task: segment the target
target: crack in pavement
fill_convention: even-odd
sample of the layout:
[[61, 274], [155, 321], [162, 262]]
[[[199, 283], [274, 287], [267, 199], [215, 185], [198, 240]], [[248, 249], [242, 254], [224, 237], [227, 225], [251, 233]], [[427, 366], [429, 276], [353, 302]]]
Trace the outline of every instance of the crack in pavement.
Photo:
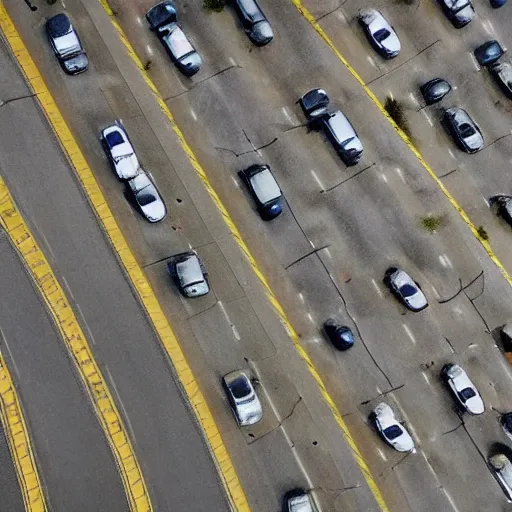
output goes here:
[[25, 95], [18, 97], [9, 99], [4, 101], [2, 99], [0, 102], [0, 107], [2, 107], [12, 102], [15, 102], [19, 100], [31, 98], [35, 97], [39, 93], [30, 93], [32, 94]]

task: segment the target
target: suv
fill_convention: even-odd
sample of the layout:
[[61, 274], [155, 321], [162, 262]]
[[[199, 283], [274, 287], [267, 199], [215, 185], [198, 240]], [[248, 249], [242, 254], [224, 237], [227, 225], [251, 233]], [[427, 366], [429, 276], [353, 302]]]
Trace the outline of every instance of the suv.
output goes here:
[[271, 220], [281, 214], [282, 210], [281, 202], [282, 198], [282, 193], [270, 169], [267, 165], [261, 165], [255, 164], [239, 172], [239, 176], [246, 184], [256, 204], [260, 215], [263, 220]]
[[340, 110], [329, 112], [327, 107], [330, 101], [325, 91], [319, 88], [310, 90], [299, 99], [299, 103], [306, 117], [311, 124], [319, 123], [321, 127], [346, 165], [351, 166], [357, 164], [361, 158], [363, 151], [363, 146], [356, 132], [349, 121]]
[[146, 13], [146, 18], [150, 26], [150, 29], [155, 32], [177, 68], [186, 76], [191, 76], [198, 72], [202, 63], [201, 58], [186, 36], [182, 29], [177, 23], [177, 15], [175, 7], [170, 1], [167, 0], [156, 5]]
[[70, 75], [75, 75], [83, 72], [88, 69], [88, 59], [86, 54], [82, 47], [80, 40], [69, 19], [63, 12], [48, 19], [46, 23], [46, 29], [48, 37], [54, 52], [61, 66], [65, 72]]
[[193, 298], [205, 295], [209, 292], [209, 285], [207, 277], [207, 273], [195, 251], [189, 251], [173, 256], [168, 263], [168, 270], [175, 281], [181, 293], [188, 298]]

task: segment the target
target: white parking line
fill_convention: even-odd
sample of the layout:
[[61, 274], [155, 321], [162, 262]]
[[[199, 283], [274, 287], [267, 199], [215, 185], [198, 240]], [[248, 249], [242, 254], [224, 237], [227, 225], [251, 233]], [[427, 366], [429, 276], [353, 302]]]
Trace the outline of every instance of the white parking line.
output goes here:
[[475, 56], [474, 56], [473, 52], [468, 52], [471, 60], [474, 66], [477, 71], [480, 71], [480, 66], [477, 61]]
[[403, 172], [400, 168], [396, 168], [396, 171], [400, 177], [403, 183], [405, 184], [406, 182], [404, 177]]
[[377, 447], [376, 449], [380, 457], [386, 462], [387, 462], [387, 458], [384, 453], [381, 449]]
[[430, 386], [431, 385], [430, 380], [426, 372], [421, 372], [422, 375], [427, 384], [428, 385]]
[[304, 297], [302, 293], [298, 293], [298, 296], [301, 302], [304, 303], [305, 303], [305, 301]]
[[447, 255], [445, 254], [440, 254], [439, 257], [440, 263], [441, 263], [443, 267], [448, 268], [446, 267], [453, 268], [453, 265], [451, 261]]
[[421, 112], [423, 114], [430, 126], [433, 126], [433, 122], [427, 111], [424, 109], [422, 109]]
[[232, 56], [231, 58], [230, 56], [229, 61], [232, 66], [236, 66], [237, 65], [235, 60]]
[[151, 46], [150, 45], [146, 45], [146, 50], [149, 57], [153, 56], [153, 51]]
[[224, 316], [233, 333], [234, 336], [237, 341], [240, 341], [240, 336], [234, 324], [231, 320], [221, 300], [220, 302], [220, 299], [217, 303], [221, 309]]
[[408, 326], [406, 324], [402, 324], [403, 327], [406, 333], [409, 337], [414, 345], [415, 343], [416, 345], [416, 340]]
[[448, 149], [448, 152], [450, 156], [454, 159], [456, 159], [455, 155], [451, 149]]
[[381, 180], [385, 182], [386, 183], [388, 182], [388, 178], [384, 175], [386, 174], [381, 173], [380, 176]]
[[431, 285], [432, 286], [430, 286], [433, 292], [437, 299], [441, 298], [440, 297], [440, 296], [436, 288]]
[[233, 176], [231, 176], [231, 178], [237, 188], [240, 189], [240, 185], [237, 179]]
[[138, 25], [142, 26], [143, 24], [142, 18], [140, 16], [136, 16], [135, 18]]
[[415, 94], [411, 92], [409, 95], [409, 96], [411, 99], [411, 100], [415, 105], [416, 106], [420, 106], [420, 104]]
[[328, 248], [325, 248], [324, 251], [327, 255], [330, 258], [328, 259], [332, 259], [332, 256]]
[[415, 440], [415, 445], [417, 441], [418, 443], [420, 439], [417, 434], [409, 419], [402, 409], [401, 410], [401, 414], [403, 421], [408, 424], [406, 425], [407, 429], [412, 435]]
[[488, 201], [486, 197], [482, 195], [484, 202], [488, 208], [490, 206]]
[[453, 499], [447, 491], [445, 487], [442, 487], [442, 489], [447, 499], [455, 512], [459, 512], [459, 510], [456, 505]]
[[11, 361], [14, 368], [15, 372], [19, 380], [20, 376], [19, 371], [14, 358], [13, 357], [13, 356], [6, 338], [1, 328], [0, 329], [0, 335], [3, 340], [8, 352]]
[[321, 190], [325, 190], [325, 188], [321, 181], [318, 177], [315, 171], [314, 170], [310, 170], [311, 174], [319, 186]]
[[377, 283], [374, 279], [371, 279], [372, 283], [376, 290], [380, 298], [384, 297], [383, 296], [383, 293]]
[[485, 31], [491, 36], [493, 36], [493, 40], [497, 38], [496, 32], [492, 23], [490, 20], [487, 19], [482, 21], [482, 25]]
[[303, 474], [308, 484], [308, 488], [313, 489], [313, 483], [307, 472], [303, 463], [298, 454], [294, 442], [290, 438], [285, 428], [282, 424], [283, 420], [269, 394], [266, 389], [263, 385], [256, 365], [253, 362], [250, 367], [260, 382], [260, 386], [264, 393], [266, 397], [268, 403], [280, 426], [279, 427], [283, 434], [291, 450], [294, 457], [299, 468]]
[[368, 55], [367, 58], [368, 62], [374, 67], [376, 68], [377, 66], [374, 60], [371, 56]]
[[194, 111], [193, 109], [190, 109], [191, 116], [193, 117], [194, 121], [197, 121], [197, 116]]
[[315, 322], [311, 314], [309, 313], [308, 312], [307, 316], [311, 323], [315, 323]]

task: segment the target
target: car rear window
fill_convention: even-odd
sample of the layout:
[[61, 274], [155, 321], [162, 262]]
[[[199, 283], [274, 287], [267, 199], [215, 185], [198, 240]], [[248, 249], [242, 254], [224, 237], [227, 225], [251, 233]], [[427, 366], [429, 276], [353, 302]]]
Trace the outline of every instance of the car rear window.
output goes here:
[[242, 377], [239, 377], [230, 383], [230, 388], [232, 393], [235, 398], [240, 399], [247, 397], [251, 393], [251, 389], [246, 379]]
[[106, 135], [106, 139], [108, 144], [111, 148], [117, 145], [124, 143], [124, 140], [122, 136], [119, 132], [115, 131]]

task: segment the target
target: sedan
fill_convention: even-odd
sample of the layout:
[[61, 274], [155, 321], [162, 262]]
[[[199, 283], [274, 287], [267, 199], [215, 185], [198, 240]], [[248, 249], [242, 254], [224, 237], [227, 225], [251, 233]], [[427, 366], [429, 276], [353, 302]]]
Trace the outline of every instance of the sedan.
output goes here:
[[444, 110], [442, 121], [447, 128], [454, 140], [461, 150], [471, 154], [479, 151], [483, 148], [484, 144], [483, 136], [479, 127], [463, 108], [449, 108]]
[[245, 426], [252, 425], [260, 421], [263, 415], [261, 404], [250, 379], [245, 371], [239, 370], [230, 373], [224, 376], [223, 383], [225, 389], [232, 409], [239, 426]]
[[420, 86], [420, 90], [425, 101], [427, 105], [431, 105], [436, 103], [443, 99], [452, 89], [451, 85], [448, 81], [441, 78], [435, 78]]
[[507, 455], [501, 453], [488, 457], [488, 464], [503, 490], [509, 502], [512, 502], [512, 463]]
[[507, 61], [503, 62], [497, 62], [493, 64], [488, 68], [490, 72], [496, 82], [506, 95], [512, 100], [512, 64]]
[[374, 48], [383, 58], [388, 59], [395, 57], [399, 54], [401, 47], [400, 42], [394, 28], [390, 25], [379, 11], [372, 9], [360, 13], [359, 22], [362, 26], [370, 43]]
[[390, 289], [393, 294], [397, 297], [399, 301], [412, 311], [417, 312], [424, 310], [429, 304], [418, 283], [413, 280], [405, 271], [395, 267], [391, 267], [385, 272], [384, 282]]
[[75, 30], [68, 17], [64, 14], [60, 13], [48, 19], [46, 23], [46, 29], [49, 40], [55, 54], [65, 73], [72, 75], [76, 75], [85, 71], [88, 69], [88, 59]]
[[284, 501], [285, 505], [284, 508], [284, 512], [319, 512], [313, 495], [311, 491], [308, 492], [301, 488], [297, 488], [289, 491], [285, 494]]
[[282, 198], [282, 193], [270, 169], [267, 165], [254, 164], [246, 169], [239, 172], [239, 176], [246, 184], [256, 204], [262, 220], [271, 220], [282, 214], [282, 208], [281, 204]]
[[474, 50], [474, 54], [480, 66], [489, 66], [494, 63], [504, 54], [504, 50], [501, 46], [499, 42], [495, 40], [491, 40], [481, 45]]
[[273, 32], [270, 24], [261, 9], [256, 0], [234, 0], [233, 2], [235, 10], [240, 19], [241, 23], [249, 38], [256, 46], [263, 46], [271, 42], [273, 38]]
[[151, 178], [150, 175], [144, 172], [140, 172], [138, 175], [128, 181], [129, 188], [140, 210], [146, 219], [152, 223], [158, 222], [166, 217], [166, 207]]
[[200, 297], [207, 294], [209, 290], [208, 274], [195, 251], [189, 251], [172, 256], [168, 263], [168, 270], [183, 296], [190, 298]]
[[471, 22], [474, 17], [475, 12], [471, 0], [439, 0], [443, 11], [445, 15], [450, 21], [455, 28], [462, 28]]
[[341, 324], [336, 320], [331, 318], [326, 320], [323, 326], [326, 335], [336, 349], [341, 350], [346, 350], [352, 347], [354, 343], [354, 337], [352, 332], [350, 328]]
[[379, 433], [386, 443], [387, 443], [396, 450], [400, 452], [416, 452], [414, 441], [408, 432], [400, 422], [396, 419], [394, 411], [389, 405], [383, 402], [378, 405], [374, 409], [371, 416]]
[[175, 7], [170, 1], [166, 0], [150, 9], [146, 14], [146, 18], [150, 26], [150, 29], [155, 32], [177, 68], [186, 76], [191, 76], [198, 72], [202, 62], [201, 58], [186, 36], [182, 29], [177, 23], [177, 15]]
[[127, 133], [121, 123], [116, 121], [114, 124], [107, 127], [101, 132], [101, 139], [104, 149], [115, 172], [119, 179], [124, 180], [133, 178], [141, 171], [139, 162]]
[[479, 415], [483, 413], [485, 409], [483, 401], [478, 391], [467, 375], [463, 368], [456, 364], [446, 364], [441, 371], [441, 378], [448, 385], [458, 404], [464, 410], [473, 415]]

